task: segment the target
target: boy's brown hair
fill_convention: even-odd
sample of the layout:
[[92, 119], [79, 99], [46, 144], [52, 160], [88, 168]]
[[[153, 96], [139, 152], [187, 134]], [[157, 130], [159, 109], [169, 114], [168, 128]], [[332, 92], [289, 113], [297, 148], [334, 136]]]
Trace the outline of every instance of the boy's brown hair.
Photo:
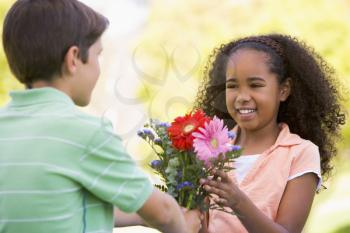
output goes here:
[[88, 50], [91, 45], [96, 42], [108, 26], [108, 20], [103, 16], [84, 4], [76, 0], [17, 0], [6, 15], [3, 28], [3, 46], [11, 70], [17, 79], [29, 88], [34, 81], [41, 80], [45, 80], [50, 81], [54, 75], [61, 74], [61, 68], [66, 53], [71, 46], [78, 46], [80, 58], [84, 64], [88, 59]]

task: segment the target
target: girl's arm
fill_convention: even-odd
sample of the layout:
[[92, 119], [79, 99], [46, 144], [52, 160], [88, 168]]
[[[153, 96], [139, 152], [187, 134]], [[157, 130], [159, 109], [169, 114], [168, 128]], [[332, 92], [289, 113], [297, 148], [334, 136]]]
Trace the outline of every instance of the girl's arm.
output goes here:
[[241, 222], [250, 233], [300, 233], [302, 230], [307, 219], [312, 204], [316, 189], [317, 181], [317, 176], [312, 173], [308, 173], [304, 175], [289, 181], [287, 185], [280, 203], [277, 215], [276, 222], [269, 218], [255, 206], [253, 202], [231, 181], [225, 172], [221, 171], [216, 171], [215, 175], [221, 177], [221, 181], [205, 180], [201, 182], [206, 185], [203, 187], [208, 191], [219, 196], [219, 198], [215, 200], [218, 203], [229, 207], [236, 212]]

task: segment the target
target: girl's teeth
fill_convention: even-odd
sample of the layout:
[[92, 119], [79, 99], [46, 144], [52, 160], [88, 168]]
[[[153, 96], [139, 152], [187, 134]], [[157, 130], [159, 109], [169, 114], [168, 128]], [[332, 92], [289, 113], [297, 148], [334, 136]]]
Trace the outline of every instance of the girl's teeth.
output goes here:
[[255, 112], [255, 110], [249, 109], [243, 109], [238, 111], [240, 112], [238, 113], [245, 114], [251, 113]]

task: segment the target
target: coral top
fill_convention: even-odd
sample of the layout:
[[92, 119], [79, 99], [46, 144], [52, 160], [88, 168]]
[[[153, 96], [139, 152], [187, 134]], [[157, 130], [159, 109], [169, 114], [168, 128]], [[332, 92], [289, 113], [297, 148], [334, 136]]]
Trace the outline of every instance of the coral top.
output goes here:
[[[229, 173], [229, 175], [237, 185], [253, 202], [265, 215], [274, 220], [275, 220], [280, 202], [288, 181], [295, 178], [311, 172], [316, 174], [319, 178], [317, 189], [321, 186], [322, 181], [320, 163], [320, 154], [317, 146], [310, 141], [302, 139], [298, 135], [290, 133], [288, 125], [281, 122], [280, 126], [281, 131], [274, 145], [262, 153], [245, 177], [239, 184], [236, 179], [234, 170]], [[209, 233], [248, 233], [237, 217], [220, 211], [213, 210], [209, 212], [209, 222], [208, 229]], [[233, 130], [237, 131], [237, 127]]]

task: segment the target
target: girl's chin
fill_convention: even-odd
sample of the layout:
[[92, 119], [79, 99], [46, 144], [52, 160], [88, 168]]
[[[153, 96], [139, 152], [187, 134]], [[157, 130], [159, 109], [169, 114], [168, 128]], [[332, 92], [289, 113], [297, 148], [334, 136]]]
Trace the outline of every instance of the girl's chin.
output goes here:
[[249, 121], [243, 121], [239, 119], [237, 119], [235, 120], [238, 126], [242, 129], [250, 130], [254, 130], [259, 127], [258, 126], [255, 122], [251, 121], [253, 120]]
[[236, 114], [239, 121], [244, 122], [248, 122], [254, 120], [254, 119], [256, 116], [256, 112], [253, 112], [251, 113], [242, 114], [238, 113]]
[[236, 113], [234, 119], [238, 124], [239, 122], [239, 125], [244, 124], [251, 124], [254, 120], [256, 117], [256, 113], [242, 114]]

